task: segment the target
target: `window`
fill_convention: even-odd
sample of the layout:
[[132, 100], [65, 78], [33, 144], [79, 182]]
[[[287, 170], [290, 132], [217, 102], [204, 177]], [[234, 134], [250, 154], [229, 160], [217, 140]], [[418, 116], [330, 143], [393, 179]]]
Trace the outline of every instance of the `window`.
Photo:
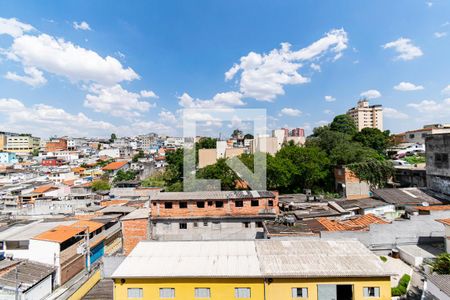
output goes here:
[[187, 208], [188, 204], [187, 206], [187, 202], [179, 202], [179, 208]]
[[250, 222], [243, 222], [244, 229], [245, 228], [249, 228], [250, 226]]
[[446, 153], [435, 153], [435, 167], [440, 168], [447, 168], [449, 167], [449, 163], [448, 154]]
[[194, 222], [193, 225], [193, 227], [198, 227], [198, 223], [196, 222]]
[[213, 206], [213, 201], [208, 201], [208, 206]]
[[203, 222], [203, 226], [206, 227], [208, 226], [208, 222]]
[[197, 203], [197, 207], [200, 208], [204, 208], [205, 206], [205, 202], [203, 201], [198, 201]]
[[273, 200], [268, 200], [268, 205], [269, 207], [273, 207], [273, 203], [274, 205]]
[[195, 298], [209, 298], [211, 297], [210, 288], [195, 288]]
[[222, 208], [224, 205], [223, 201], [216, 201], [215, 204], [217, 208]]
[[164, 299], [171, 298], [175, 298], [175, 289], [173, 288], [160, 288], [159, 290], [160, 298], [166, 298]]
[[251, 205], [252, 207], [259, 206], [259, 201], [257, 200], [251, 200]]
[[187, 229], [187, 223], [179, 223], [179, 229]]
[[235, 206], [238, 207], [243, 207], [243, 201], [239, 200], [238, 200], [236, 201], [235, 202]]
[[141, 288], [128, 288], [127, 290], [127, 294], [128, 298], [143, 298], [143, 289]]
[[172, 202], [165, 202], [164, 205], [165, 209], [172, 209]]
[[251, 298], [251, 289], [249, 288], [235, 288], [235, 298]]
[[308, 296], [308, 289], [306, 288], [292, 288], [292, 297], [293, 299], [300, 298], [307, 298]]
[[366, 297], [373, 297], [377, 298], [380, 297], [380, 288], [378, 287], [364, 287], [363, 292], [363, 296]]

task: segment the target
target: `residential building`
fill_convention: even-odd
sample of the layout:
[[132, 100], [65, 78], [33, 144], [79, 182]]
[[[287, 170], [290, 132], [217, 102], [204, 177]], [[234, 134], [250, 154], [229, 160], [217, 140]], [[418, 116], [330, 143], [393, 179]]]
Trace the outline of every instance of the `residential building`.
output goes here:
[[7, 152], [0, 152], [0, 164], [14, 164], [18, 162], [18, 159], [15, 153]]
[[10, 136], [17, 136], [20, 134], [8, 132], [0, 132], [0, 151], [6, 150], [7, 142], [7, 138]]
[[344, 197], [348, 199], [363, 199], [371, 196], [370, 191], [370, 185], [365, 181], [359, 179], [351, 170], [344, 166], [340, 167], [336, 167], [334, 172], [335, 178], [335, 185], [336, 191]]
[[280, 145], [280, 141], [277, 137], [257, 136], [259, 137], [255, 137], [252, 141], [252, 143], [250, 146], [250, 152], [253, 153], [261, 152], [266, 153], [273, 155], [281, 149], [282, 142]]
[[428, 276], [426, 281], [424, 285], [423, 299], [432, 300], [450, 300], [450, 275], [445, 275], [433, 274]]
[[120, 158], [121, 156], [120, 149], [118, 148], [111, 148], [109, 149], [104, 149], [99, 151], [98, 154], [100, 156], [106, 156], [112, 158]]
[[258, 232], [262, 232], [262, 221], [267, 220], [274, 220], [279, 211], [278, 204], [278, 196], [276, 192], [260, 191], [207, 191], [203, 192], [169, 192], [159, 193], [151, 198], [151, 204], [152, 238], [157, 239], [219, 239], [223, 238], [228, 239], [233, 236], [239, 236], [243, 238], [255, 238]]
[[305, 133], [303, 128], [295, 128], [291, 130], [290, 136], [295, 137], [305, 137]]
[[102, 170], [108, 172], [113, 176], [115, 176], [119, 170], [127, 171], [129, 169], [130, 165], [128, 161], [119, 161], [115, 162], [112, 162], [103, 167]]
[[135, 247], [140, 241], [147, 240], [151, 239], [150, 232], [150, 212], [149, 208], [141, 208], [135, 210], [121, 218], [122, 233], [123, 245], [123, 254], [128, 255]]
[[445, 236], [446, 252], [449, 253], [450, 253], [450, 218], [446, 218], [448, 219], [441, 219], [435, 220], [438, 222], [444, 225], [445, 231]]
[[450, 162], [449, 158], [450, 154], [450, 133], [446, 133], [444, 134], [435, 134], [426, 136], [426, 164], [427, 184], [428, 188], [443, 195], [443, 197], [450, 199]]
[[408, 143], [414, 143], [423, 144], [425, 143], [425, 139], [427, 135], [439, 134], [446, 133], [450, 133], [450, 124], [433, 124], [429, 125], [426, 125], [421, 129], [414, 130], [405, 132], [405, 142]]
[[68, 149], [68, 143], [67, 139], [61, 138], [57, 139], [52, 139], [46, 143], [45, 149], [47, 153], [48, 152], [63, 151]]
[[186, 300], [199, 298], [215, 300], [244, 298], [257, 300], [302, 299], [360, 299], [372, 297], [383, 300], [391, 299], [390, 274], [382, 267], [380, 259], [369, 251], [366, 247], [357, 241], [293, 240], [254, 240], [250, 241], [204, 241], [140, 242], [112, 274], [114, 281], [114, 299], [133, 299], [137, 298], [156, 299], [166, 298]]
[[349, 115], [354, 121], [357, 127], [358, 131], [360, 131], [364, 128], [376, 128], [383, 131], [383, 109], [381, 105], [374, 105], [370, 106], [368, 99], [363, 99], [357, 102], [357, 106], [352, 108], [347, 111], [347, 115]]
[[17, 135], [15, 136], [8, 136], [7, 139], [6, 151], [10, 152], [14, 152], [17, 154], [27, 154], [31, 153], [34, 149], [39, 149], [40, 145], [40, 138], [34, 137], [30, 135]]

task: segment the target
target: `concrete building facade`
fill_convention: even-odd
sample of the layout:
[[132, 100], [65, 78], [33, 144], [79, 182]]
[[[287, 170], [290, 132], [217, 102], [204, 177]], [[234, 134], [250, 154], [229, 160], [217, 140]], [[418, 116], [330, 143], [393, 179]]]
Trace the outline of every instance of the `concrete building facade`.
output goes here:
[[6, 151], [11, 152], [26, 154], [30, 153], [35, 149], [39, 149], [40, 145], [40, 138], [34, 137], [30, 135], [17, 135], [15, 136], [8, 136], [7, 139]]
[[354, 121], [357, 127], [358, 131], [360, 131], [364, 128], [376, 128], [383, 131], [383, 109], [381, 105], [374, 105], [370, 106], [368, 100], [365, 99], [358, 101], [357, 106], [352, 108], [347, 111], [347, 115], [349, 115]]
[[450, 198], [450, 163], [449, 159], [450, 153], [450, 132], [445, 134], [435, 134], [426, 136], [426, 163], [427, 185], [428, 188], [445, 196]]

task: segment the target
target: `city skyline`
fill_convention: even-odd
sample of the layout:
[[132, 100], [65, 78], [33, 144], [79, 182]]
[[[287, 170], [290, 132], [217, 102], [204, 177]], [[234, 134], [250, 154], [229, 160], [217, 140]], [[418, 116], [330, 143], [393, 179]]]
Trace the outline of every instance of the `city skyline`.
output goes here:
[[[317, 5], [307, 2], [264, 3], [256, 7], [254, 1], [244, 3], [233, 1], [210, 3], [202, 2], [192, 5], [178, 1], [155, 3], [96, 2], [56, 3], [45, 5], [24, 1], [0, 2], [0, 116], [4, 131], [28, 132], [43, 137], [54, 135], [91, 136], [107, 136], [113, 132], [129, 136], [151, 132], [181, 136], [181, 108], [266, 108], [268, 113], [268, 129], [305, 127], [307, 135], [315, 127], [331, 122], [334, 115], [343, 114], [361, 98], [368, 98], [371, 104], [381, 104], [384, 108], [384, 128], [396, 133], [419, 128], [429, 123], [447, 123], [450, 118], [450, 82], [447, 76], [450, 62], [444, 58], [450, 47], [447, 36], [450, 26], [446, 13], [450, 4], [440, 1], [357, 2], [335, 3], [326, 0]], [[206, 121], [213, 135], [240, 126], [239, 120], [229, 126], [217, 125], [200, 113], [195, 119]]]

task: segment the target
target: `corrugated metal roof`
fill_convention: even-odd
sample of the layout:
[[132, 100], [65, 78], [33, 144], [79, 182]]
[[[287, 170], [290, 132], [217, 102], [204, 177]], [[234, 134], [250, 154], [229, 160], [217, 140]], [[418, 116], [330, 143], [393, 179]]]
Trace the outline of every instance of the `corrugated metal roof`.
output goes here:
[[192, 277], [214, 277], [218, 278], [229, 277], [261, 277], [260, 269], [253, 241], [197, 241], [155, 242], [145, 241], [139, 243], [112, 275], [116, 278], [126, 278], [133, 277], [137, 278], [152, 277], [156, 278], [169, 277], [179, 278]]
[[200, 191], [196, 192], [161, 192], [155, 195], [151, 200], [165, 200], [163, 201], [172, 200], [224, 200], [229, 199], [262, 198], [274, 198], [275, 196], [272, 192], [266, 191]]
[[384, 270], [378, 258], [373, 254], [361, 243], [357, 241], [336, 241], [314, 240], [260, 240], [255, 242], [262, 272], [266, 277], [356, 277], [389, 276], [390, 274]]
[[121, 221], [126, 220], [145, 219], [149, 217], [150, 211], [150, 209], [148, 208], [139, 208], [141, 209], [137, 209], [126, 215], [120, 220], [123, 220]]
[[214, 241], [140, 242], [113, 274], [112, 278], [163, 278], [168, 277], [177, 278], [208, 277], [212, 278], [235, 277], [259, 278], [282, 277], [364, 277], [389, 276], [390, 274], [383, 269], [379, 259], [358, 241], [293, 240], [255, 240], [251, 241]]
[[442, 291], [444, 294], [450, 297], [450, 275], [443, 275], [433, 274], [435, 275], [431, 275], [428, 277], [428, 281], [429, 281]]
[[0, 241], [18, 241], [27, 240], [34, 237], [55, 227], [59, 225], [63, 225], [68, 226], [76, 222], [74, 221], [52, 222], [41, 222], [37, 221], [39, 222], [34, 222], [30, 224], [16, 224], [5, 230], [0, 232]]

